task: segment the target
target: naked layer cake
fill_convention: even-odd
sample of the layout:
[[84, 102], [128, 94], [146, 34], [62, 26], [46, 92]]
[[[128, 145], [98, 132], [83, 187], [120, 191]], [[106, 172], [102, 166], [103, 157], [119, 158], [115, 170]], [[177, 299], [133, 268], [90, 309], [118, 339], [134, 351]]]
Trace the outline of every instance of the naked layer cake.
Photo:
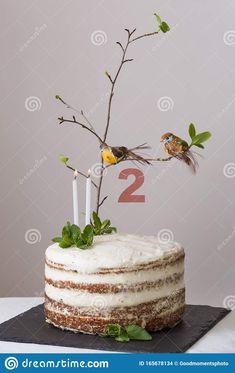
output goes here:
[[113, 235], [96, 236], [93, 245], [86, 250], [74, 248], [62, 249], [56, 244], [50, 245], [46, 251], [45, 280], [45, 307], [46, 321], [59, 328], [93, 334], [104, 332], [107, 325], [115, 323], [123, 325], [137, 324], [149, 331], [154, 331], [166, 328], [171, 328], [181, 320], [185, 305], [184, 266], [184, 249], [176, 242], [161, 243], [155, 236], [142, 236], [123, 234], [111, 234]]

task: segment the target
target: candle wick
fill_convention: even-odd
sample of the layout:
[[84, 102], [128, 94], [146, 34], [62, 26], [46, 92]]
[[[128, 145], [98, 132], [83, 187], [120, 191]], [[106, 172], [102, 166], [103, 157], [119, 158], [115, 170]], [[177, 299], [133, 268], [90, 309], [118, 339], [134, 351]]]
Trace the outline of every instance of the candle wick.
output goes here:
[[75, 169], [74, 174], [74, 178], [76, 181], [76, 179], [79, 174], [77, 169]]

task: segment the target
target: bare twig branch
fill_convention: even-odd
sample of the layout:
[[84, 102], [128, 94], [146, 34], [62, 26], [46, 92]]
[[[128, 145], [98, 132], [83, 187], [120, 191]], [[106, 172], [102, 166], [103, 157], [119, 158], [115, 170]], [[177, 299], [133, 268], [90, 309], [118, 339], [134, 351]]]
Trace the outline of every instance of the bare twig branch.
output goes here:
[[134, 35], [133, 34], [136, 30], [136, 28], [134, 29], [130, 32], [130, 36]]
[[97, 191], [96, 209], [96, 211], [97, 215], [99, 213], [100, 203], [101, 190], [103, 181], [103, 175], [104, 177], [103, 171], [104, 173], [104, 168], [103, 166], [104, 164], [102, 156], [101, 157], [101, 166], [102, 164], [101, 174], [99, 180]]
[[113, 83], [113, 81], [109, 73], [106, 71], [105, 74], [109, 79], [111, 83], [112, 85]]
[[[115, 166], [125, 161], [135, 161], [138, 159], [134, 158], [122, 158], [115, 164], [109, 164], [104, 166], [103, 169], [104, 170], [105, 170], [110, 167], [113, 166]], [[146, 161], [152, 162], [156, 161], [161, 162], [169, 161], [173, 158], [175, 157], [171, 156], [170, 157], [164, 158], [158, 157], [160, 158], [145, 158]]]
[[75, 116], [73, 116], [73, 120], [65, 119], [63, 117], [59, 117], [58, 119], [60, 122], [60, 124], [62, 124], [66, 122], [69, 123], [74, 123], [81, 126], [81, 127], [85, 129], [91, 133], [95, 136], [96, 136], [100, 143], [101, 143], [102, 145], [103, 141], [101, 138], [95, 131], [88, 127], [84, 124], [76, 120]]
[[[115, 84], [116, 84], [118, 78], [123, 66], [126, 62], [130, 62], [134, 59], [127, 59], [126, 56], [127, 51], [130, 44], [131, 43], [139, 39], [157, 34], [159, 32], [158, 31], [138, 36], [138, 37], [131, 39], [131, 37], [137, 29], [133, 29], [131, 32], [129, 29], [124, 29], [127, 33], [127, 40], [125, 46], [123, 46], [118, 40], [117, 44], [121, 47], [122, 53], [122, 57], [119, 66], [115, 75], [113, 79], [111, 76], [106, 74], [108, 77], [111, 83], [110, 96], [109, 94], [108, 107], [107, 118], [106, 125], [103, 138], [103, 143], [105, 143], [107, 138], [109, 128], [110, 124], [111, 114], [112, 104], [114, 93]], [[101, 156], [101, 161], [102, 167], [101, 174], [99, 179], [97, 197], [96, 212], [98, 213], [101, 205], [100, 203], [101, 189], [103, 181], [103, 175], [104, 169], [108, 166], [104, 167], [104, 163], [102, 158]]]
[[75, 108], [66, 102], [58, 95], [55, 97], [62, 102], [66, 107], [78, 113], [79, 114], [81, 114], [88, 124], [93, 131], [95, 132], [95, 130], [93, 126], [85, 115], [83, 111], [84, 110], [80, 110], [80, 111]]
[[121, 48], [124, 53], [124, 48], [121, 43], [122, 42], [117, 41], [116, 44], [118, 44]]
[[58, 95], [55, 97], [61, 102], [68, 108], [78, 113], [79, 115], [80, 113], [77, 109], [70, 105], [66, 102]]
[[93, 126], [84, 113], [82, 109], [81, 112], [81, 114], [88, 124], [93, 131], [95, 132], [95, 130]]
[[[74, 123], [80, 126], [85, 129], [91, 133], [99, 140], [100, 144], [105, 144], [110, 124], [112, 104], [114, 93], [114, 89], [118, 78], [123, 66], [126, 62], [130, 62], [134, 60], [126, 58], [126, 54], [129, 46], [131, 43], [143, 38], [146, 37], [158, 34], [158, 31], [153, 32], [144, 34], [131, 39], [131, 36], [135, 33], [136, 29], [134, 29], [131, 31], [128, 29], [124, 29], [127, 33], [127, 40], [125, 46], [122, 45], [120, 41], [116, 42], [120, 47], [122, 51], [122, 57], [118, 68], [113, 79], [107, 71], [106, 74], [111, 83], [111, 88], [109, 96], [107, 118], [106, 125], [103, 137], [103, 141], [101, 138], [96, 132], [94, 128], [90, 122], [84, 114], [82, 110], [80, 112], [64, 101], [60, 96], [56, 96], [64, 105], [82, 115], [86, 122], [88, 123], [89, 127], [82, 123], [76, 120], [75, 116], [73, 116], [73, 120], [65, 119], [63, 117], [59, 118], [60, 124], [66, 123]], [[104, 166], [104, 162], [101, 156], [101, 163], [102, 167], [98, 186], [92, 180], [92, 184], [97, 188], [97, 194], [96, 211], [98, 214], [100, 206], [104, 203], [108, 196], [104, 197], [100, 203], [101, 189], [103, 181], [104, 169], [113, 165]], [[146, 159], [146, 161], [169, 161], [172, 157], [166, 158]], [[137, 159], [121, 159], [118, 163], [125, 161], [134, 161]], [[66, 165], [70, 170], [76, 171], [72, 166]], [[87, 176], [79, 171], [77, 172], [86, 178]]]
[[108, 197], [109, 196], [105, 196], [99, 204], [99, 207], [101, 207], [101, 206], [105, 201]]
[[159, 31], [154, 31], [156, 32], [153, 32], [141, 35], [137, 37], [130, 40], [130, 44], [131, 43], [142, 38], [151, 36], [155, 35], [159, 33]]
[[105, 130], [104, 135], [103, 141], [105, 142], [107, 137], [109, 127], [110, 123], [111, 113], [112, 101], [114, 93], [114, 90], [116, 82], [124, 63], [127, 50], [129, 45], [130, 37], [130, 32], [128, 29], [124, 29], [127, 31], [128, 35], [127, 41], [125, 46], [123, 50], [123, 53], [121, 61], [114, 78], [112, 81], [111, 89], [109, 99], [108, 108], [107, 121]]

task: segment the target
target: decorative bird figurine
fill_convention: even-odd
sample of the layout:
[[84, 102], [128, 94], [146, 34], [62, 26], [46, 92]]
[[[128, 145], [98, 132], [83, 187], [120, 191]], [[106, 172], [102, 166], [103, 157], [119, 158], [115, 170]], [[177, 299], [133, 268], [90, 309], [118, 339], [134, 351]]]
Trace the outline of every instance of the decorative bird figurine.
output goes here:
[[100, 147], [103, 161], [106, 163], [113, 165], [125, 160], [129, 159], [132, 161], [136, 161], [143, 165], [146, 164], [151, 165], [150, 161], [146, 159], [140, 155], [134, 152], [137, 150], [140, 150], [149, 149], [150, 147], [146, 145], [146, 143], [140, 145], [130, 149], [124, 146], [110, 146], [105, 143], [101, 143]]
[[160, 142], [163, 142], [164, 148], [164, 149], [169, 156], [174, 157], [184, 162], [189, 166], [193, 173], [196, 173], [196, 171], [198, 164], [193, 154], [190, 150], [190, 147], [187, 142], [183, 140], [179, 137], [169, 132], [167, 133], [166, 133], [161, 137]]

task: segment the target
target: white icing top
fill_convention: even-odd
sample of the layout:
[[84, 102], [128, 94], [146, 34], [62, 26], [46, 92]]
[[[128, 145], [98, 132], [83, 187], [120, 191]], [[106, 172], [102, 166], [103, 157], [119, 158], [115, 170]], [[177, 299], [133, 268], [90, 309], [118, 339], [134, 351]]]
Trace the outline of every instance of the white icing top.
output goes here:
[[103, 268], [113, 268], [130, 267], [154, 261], [159, 259], [163, 259], [166, 255], [173, 254], [184, 250], [183, 249], [180, 244], [172, 241], [165, 243], [161, 242], [154, 236], [145, 236], [125, 234], [113, 234], [94, 237], [94, 243], [90, 248], [83, 250], [73, 247], [66, 249], [60, 248], [57, 243], [54, 244], [48, 247], [46, 251], [46, 258], [51, 262], [63, 265], [68, 269], [79, 271], [81, 273], [94, 273]]

